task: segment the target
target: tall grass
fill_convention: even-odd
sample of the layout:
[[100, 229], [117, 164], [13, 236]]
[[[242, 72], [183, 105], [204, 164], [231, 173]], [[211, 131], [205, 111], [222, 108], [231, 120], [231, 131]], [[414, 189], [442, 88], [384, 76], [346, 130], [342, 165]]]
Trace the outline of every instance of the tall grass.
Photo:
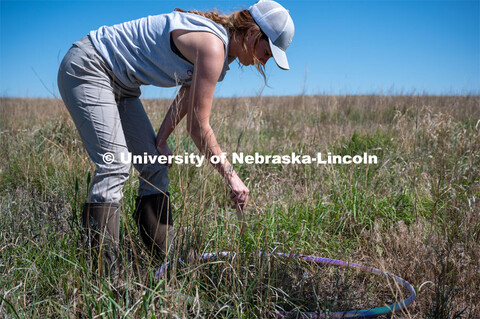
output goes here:
[[[269, 154], [289, 154], [293, 152], [315, 156], [317, 152], [345, 155], [368, 153], [379, 157], [378, 165], [235, 165], [235, 169], [251, 190], [251, 199], [246, 213], [247, 231], [243, 233], [228, 200], [228, 189], [220, 176], [209, 166], [175, 165], [170, 172], [175, 224], [181, 235], [172, 261], [192, 251], [197, 253], [231, 251], [244, 259], [219, 261], [229, 271], [221, 281], [211, 268], [219, 264], [173, 263], [165, 277], [156, 282], [153, 275], [162, 262], [151, 258], [142, 245], [132, 217], [138, 181], [134, 169], [124, 189], [121, 226], [121, 268], [117, 277], [112, 279], [98, 277], [89, 269], [90, 257], [85, 254], [80, 225], [80, 210], [86, 196], [94, 167], [88, 158], [74, 126], [61, 101], [50, 99], [1, 99], [0, 120], [0, 317], [106, 317], [110, 318], [195, 317], [261, 318], [271, 315], [282, 303], [273, 296], [282, 295], [276, 281], [264, 280], [278, 270], [258, 257], [258, 252], [288, 252], [317, 255], [367, 264], [401, 276], [414, 285], [418, 292], [417, 302], [399, 317], [422, 318], [476, 318], [480, 316], [480, 203], [480, 100], [478, 96], [308, 96], [217, 99], [214, 103], [211, 124], [224, 151]], [[168, 141], [174, 153], [197, 152], [182, 124]], [[144, 104], [155, 128], [159, 125], [170, 103], [165, 100], [145, 100]], [[339, 292], [338, 288], [312, 299], [320, 304]], [[380, 307], [386, 297], [372, 289], [371, 295]], [[210, 299], [229, 306], [221, 309], [205, 302]], [[400, 290], [392, 286], [393, 294], [400, 298]], [[305, 310], [307, 305], [288, 305]]]

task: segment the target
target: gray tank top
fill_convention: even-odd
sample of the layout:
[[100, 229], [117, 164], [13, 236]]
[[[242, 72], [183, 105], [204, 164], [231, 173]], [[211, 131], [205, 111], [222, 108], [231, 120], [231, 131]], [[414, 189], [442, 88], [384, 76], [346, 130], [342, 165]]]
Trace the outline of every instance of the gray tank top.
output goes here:
[[223, 69], [218, 81], [222, 81], [229, 67], [228, 48], [229, 37], [228, 32], [222, 25], [218, 24], [207, 18], [195, 14], [178, 12], [174, 12], [167, 14], [155, 15], [111, 26], [103, 26], [97, 30], [91, 31], [89, 35], [94, 46], [110, 66], [118, 81], [130, 88], [136, 88], [142, 85], [153, 85], [163, 87], [170, 87], [180, 85], [191, 85], [194, 65], [184, 58], [179, 53], [172, 50], [170, 33], [175, 30], [202, 31], [210, 32], [218, 36], [223, 42], [225, 46], [225, 59]]

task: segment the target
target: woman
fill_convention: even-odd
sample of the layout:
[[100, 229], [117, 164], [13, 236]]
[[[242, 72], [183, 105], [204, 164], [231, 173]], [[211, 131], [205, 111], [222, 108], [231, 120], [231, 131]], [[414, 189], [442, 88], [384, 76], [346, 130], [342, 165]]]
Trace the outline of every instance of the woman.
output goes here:
[[[262, 68], [271, 56], [282, 69], [289, 69], [285, 51], [293, 38], [294, 26], [287, 10], [274, 1], [261, 0], [246, 10], [234, 12], [226, 17], [214, 12], [187, 12], [177, 9], [172, 13], [148, 17], [108, 27], [104, 26], [73, 44], [61, 63], [58, 76], [58, 85], [61, 96], [73, 119], [90, 157], [97, 166], [82, 215], [83, 226], [86, 231], [95, 256], [103, 260], [109, 271], [115, 265], [117, 244], [119, 239], [119, 209], [123, 184], [128, 178], [130, 165], [119, 160], [128, 152], [141, 155], [171, 154], [166, 140], [182, 118], [187, 116], [187, 129], [198, 149], [208, 157], [222, 153], [209, 123], [209, 119], [216, 83], [223, 80], [229, 64], [237, 58], [242, 65], [255, 65], [263, 75]], [[168, 191], [168, 166], [159, 164], [134, 165], [141, 175], [134, 217], [143, 240], [152, 252], [165, 253], [168, 247], [167, 240], [173, 224]], [[154, 85], [164, 87], [181, 86], [156, 136], [139, 98], [141, 85]], [[248, 201], [249, 190], [233, 169], [229, 161], [214, 166], [225, 179], [231, 190], [231, 199], [239, 209], [244, 209]], [[100, 273], [102, 263], [98, 265]]]

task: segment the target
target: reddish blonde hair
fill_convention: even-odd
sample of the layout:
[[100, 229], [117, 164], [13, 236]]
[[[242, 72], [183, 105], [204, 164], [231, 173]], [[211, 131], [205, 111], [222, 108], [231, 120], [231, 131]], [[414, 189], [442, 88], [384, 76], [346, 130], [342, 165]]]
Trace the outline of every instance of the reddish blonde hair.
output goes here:
[[[254, 36], [255, 38], [254, 47], [255, 49], [261, 39], [268, 41], [268, 37], [263, 32], [254, 20], [250, 13], [247, 9], [233, 12], [229, 15], [223, 15], [216, 11], [211, 11], [205, 12], [194, 10], [187, 11], [177, 8], [174, 11], [193, 13], [202, 16], [220, 24], [228, 30], [232, 38], [236, 40], [241, 40], [242, 48], [247, 51], [247, 31], [252, 28], [255, 30]], [[266, 84], [266, 78], [263, 66], [255, 55], [255, 50], [254, 53], [254, 65], [264, 79]]]

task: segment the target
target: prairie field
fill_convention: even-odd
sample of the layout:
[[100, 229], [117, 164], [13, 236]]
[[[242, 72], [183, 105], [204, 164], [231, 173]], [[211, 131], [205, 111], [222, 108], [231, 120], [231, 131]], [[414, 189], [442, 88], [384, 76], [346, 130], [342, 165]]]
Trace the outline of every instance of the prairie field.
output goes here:
[[[303, 312], [323, 313], [379, 307], [405, 299], [409, 292], [387, 278], [342, 269], [275, 257], [278, 252], [326, 257], [370, 266], [401, 277], [413, 285], [417, 293], [416, 301], [405, 310], [382, 318], [480, 318], [480, 96], [433, 96], [413, 95], [247, 97], [215, 99], [210, 122], [224, 153], [277, 155], [329, 153], [343, 156], [367, 153], [378, 157], [378, 164], [234, 164], [234, 168], [251, 191], [243, 228], [232, 208], [227, 185], [211, 165], [173, 165], [169, 174], [175, 227], [180, 231], [175, 251], [163, 260], [154, 259], [144, 247], [132, 218], [138, 184], [137, 172], [132, 168], [130, 178], [124, 188], [121, 222], [121, 258], [119, 272], [111, 277], [98, 276], [91, 268], [91, 257], [86, 253], [81, 225], [81, 212], [95, 168], [86, 153], [77, 131], [62, 101], [57, 99], [0, 98], [0, 318], [269, 318], [282, 311], [289, 311], [292, 318], [301, 318]], [[199, 153], [187, 133], [184, 120], [170, 137], [169, 144], [174, 154]], [[171, 100], [144, 100], [144, 105], [155, 129], [159, 127]], [[206, 260], [185, 259], [192, 252], [197, 255], [213, 252], [230, 252], [229, 256]], [[154, 274], [168, 258], [169, 268], [157, 279]]]

